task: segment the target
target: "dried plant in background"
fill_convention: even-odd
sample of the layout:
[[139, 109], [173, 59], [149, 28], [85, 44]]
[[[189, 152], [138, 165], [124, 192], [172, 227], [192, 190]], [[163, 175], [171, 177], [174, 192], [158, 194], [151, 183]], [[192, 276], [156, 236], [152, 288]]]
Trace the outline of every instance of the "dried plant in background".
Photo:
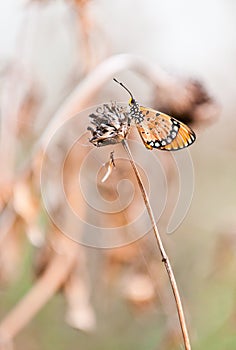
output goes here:
[[[184, 123], [191, 124], [194, 128], [201, 129], [213, 123], [217, 120], [219, 113], [219, 107], [217, 103], [208, 94], [202, 83], [196, 80], [191, 79], [187, 79], [179, 78], [179, 85], [181, 91], [177, 92], [175, 87], [173, 87], [173, 92], [169, 86], [168, 93], [163, 89], [156, 88], [155, 96], [153, 100], [153, 106], [170, 115], [172, 115]], [[183, 97], [180, 98], [179, 94]]]
[[[92, 103], [94, 97], [109, 80], [120, 71], [131, 70], [141, 75], [158, 87], [160, 93], [163, 89], [167, 95], [169, 91], [181, 91], [177, 80], [173, 79], [157, 66], [153, 66], [145, 59], [131, 55], [120, 55], [111, 57], [103, 62], [94, 69], [80, 82], [57, 110], [49, 124], [44, 127], [42, 135], [35, 135], [31, 148], [32, 152], [25, 154], [23, 169], [15, 174], [13, 189], [9, 193], [3, 201], [3, 224], [9, 223], [4, 227], [6, 234], [10, 231], [9, 227], [14, 227], [14, 241], [17, 230], [13, 225], [19, 218], [23, 226], [23, 232], [32, 232], [31, 228], [37, 226], [36, 217], [41, 211], [40, 195], [37, 188], [41, 155], [55, 130], [66, 120]], [[89, 283], [85, 277], [87, 271], [85, 253], [84, 249], [68, 239], [50, 225], [47, 225], [42, 236], [43, 247], [40, 248], [41, 260], [36, 270], [42, 272], [37, 274], [37, 278], [32, 287], [25, 296], [0, 323], [0, 329], [3, 339], [10, 340], [16, 336], [46, 302], [59, 290], [63, 291], [68, 304], [67, 321], [74, 327], [86, 330], [92, 330], [95, 325], [95, 315], [89, 297], [91, 292]], [[116, 271], [121, 269], [121, 264], [135, 263], [134, 257], [139, 255], [139, 250], [136, 245], [135, 248], [127, 247], [126, 261], [116, 258], [116, 264], [110, 267], [110, 276], [117, 276]], [[116, 121], [112, 120], [110, 126], [104, 128], [113, 141], [122, 140], [129, 133], [129, 126], [123, 125], [121, 129], [116, 127]], [[72, 159], [68, 166], [66, 173], [68, 180], [72, 180], [76, 175], [77, 165], [82, 162], [83, 154], [79, 157]], [[138, 274], [135, 283], [145, 283], [147, 292], [146, 299], [151, 301], [153, 297], [153, 290], [147, 278], [142, 274]], [[135, 305], [138, 297], [132, 294], [132, 286], [124, 292], [123, 296]], [[23, 193], [27, 205], [33, 205], [29, 212], [19, 205], [19, 193]], [[72, 194], [70, 200], [77, 204], [81, 198], [75, 198], [69, 186], [71, 181], [67, 181], [67, 192]], [[93, 131], [94, 143], [101, 141], [101, 136], [96, 129], [96, 125]], [[115, 261], [115, 252], [110, 252], [108, 259]], [[122, 215], [117, 215], [116, 222], [124, 222]], [[0, 239], [0, 248], [4, 250], [4, 239]], [[184, 94], [179, 96], [179, 103], [184, 102]], [[120, 133], [118, 138], [114, 137], [114, 132]], [[16, 260], [12, 258], [12, 266], [16, 265]], [[29, 196], [29, 190], [33, 187], [33, 189]], [[29, 306], [34, 303], [34, 309]], [[103, 184], [106, 185], [110, 178]], [[82, 309], [85, 304], [86, 310]], [[17, 133], [13, 136], [17, 138]], [[6, 236], [4, 233], [1, 237]]]
[[71, 4], [76, 13], [77, 21], [78, 38], [82, 39], [81, 40], [82, 48], [79, 53], [78, 58], [83, 60], [84, 64], [83, 73], [85, 75], [90, 72], [93, 68], [107, 56], [108, 56], [110, 50], [110, 46], [109, 41], [100, 24], [93, 14], [92, 5], [92, 0], [67, 0], [69, 4]]

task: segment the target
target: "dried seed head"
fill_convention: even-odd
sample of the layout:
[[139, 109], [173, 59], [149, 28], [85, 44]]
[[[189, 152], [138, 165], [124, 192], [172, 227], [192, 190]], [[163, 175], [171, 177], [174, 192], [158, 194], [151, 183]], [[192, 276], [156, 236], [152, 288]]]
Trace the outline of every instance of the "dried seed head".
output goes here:
[[130, 120], [128, 108], [123, 106], [117, 105], [114, 101], [110, 104], [104, 104], [100, 107], [97, 108], [96, 113], [90, 114], [91, 122], [96, 127], [94, 128], [89, 125], [88, 130], [92, 132], [92, 137], [89, 141], [98, 147], [119, 143], [126, 138], [129, 132], [130, 128]]
[[211, 124], [217, 120], [220, 112], [219, 106], [212, 97], [208, 95], [207, 91], [203, 85], [198, 81], [190, 79], [186, 80], [179, 79], [179, 91], [176, 90], [176, 85], [170, 86], [162, 90], [158, 88], [155, 95], [155, 99], [153, 102], [154, 108], [158, 108], [160, 110], [164, 113], [171, 115], [182, 122], [191, 125], [189, 126], [199, 127]]

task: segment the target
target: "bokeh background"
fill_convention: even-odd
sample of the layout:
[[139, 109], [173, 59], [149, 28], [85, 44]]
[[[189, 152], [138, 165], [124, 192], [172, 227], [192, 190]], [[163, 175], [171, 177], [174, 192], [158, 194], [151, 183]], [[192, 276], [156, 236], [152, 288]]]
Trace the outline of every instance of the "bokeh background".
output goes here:
[[[175, 233], [168, 236], [162, 231], [164, 242], [171, 259], [185, 308], [193, 349], [232, 350], [236, 348], [236, 301], [235, 271], [236, 233], [235, 204], [236, 147], [235, 138], [236, 127], [235, 114], [236, 37], [235, 4], [233, 0], [186, 1], [130, 0], [115, 2], [104, 0], [51, 0], [11, 1], [0, 3], [0, 90], [1, 116], [1, 198], [0, 285], [1, 345], [3, 349], [13, 344], [7, 333], [12, 328], [14, 349], [117, 349], [182, 349], [182, 341], [171, 293], [151, 233], [136, 243], [119, 249], [103, 250], [80, 246], [68, 240], [51, 224], [45, 211], [40, 192], [40, 163], [43, 136], [53, 121], [52, 128], [58, 127], [56, 116], [66, 114], [70, 117], [84, 108], [113, 99], [125, 101], [126, 94], [112, 82], [113, 74], [128, 85], [142, 103], [180, 115], [187, 111], [190, 123], [197, 133], [197, 140], [191, 150], [195, 176], [195, 191], [188, 215]], [[80, 206], [78, 192], [73, 197], [73, 186], [78, 170], [78, 165], [84, 156], [75, 148], [65, 172], [65, 184], [69, 198], [76, 208]], [[43, 286], [34, 301], [23, 306], [13, 323], [6, 323], [6, 319], [16, 304], [41, 280]], [[130, 67], [125, 56], [122, 70], [115, 54], [132, 54], [132, 63], [141, 56], [149, 73], [140, 77], [139, 68]], [[166, 170], [167, 177], [174, 188], [175, 173], [169, 159], [160, 156]], [[91, 85], [93, 71], [109, 57], [115, 62], [111, 71], [107, 62]], [[114, 194], [110, 182], [99, 189], [106, 199], [113, 200]], [[38, 299], [38, 308], [25, 326], [21, 327], [22, 317], [35, 307]], [[94, 91], [85, 103], [86, 98], [80, 95], [84, 82]], [[127, 224], [124, 218], [118, 215], [108, 219], [114, 226]], [[152, 67], [157, 67], [164, 75], [163, 80], [154, 82]], [[114, 181], [128, 175], [123, 165], [119, 166]], [[192, 91], [192, 81], [199, 81], [196, 90]], [[88, 170], [91, 177], [97, 168], [92, 166]], [[51, 292], [41, 301], [47, 287]], [[153, 181], [158, 181], [158, 175], [154, 174]], [[63, 261], [54, 261], [59, 255]], [[107, 161], [110, 154], [106, 151]]]

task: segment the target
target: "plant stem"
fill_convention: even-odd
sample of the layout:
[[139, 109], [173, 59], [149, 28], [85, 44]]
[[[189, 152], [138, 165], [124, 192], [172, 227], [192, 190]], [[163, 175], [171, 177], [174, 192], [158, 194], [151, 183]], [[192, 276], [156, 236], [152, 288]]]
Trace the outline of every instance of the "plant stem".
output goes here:
[[127, 154], [134, 172], [145, 203], [145, 205], [151, 221], [153, 230], [156, 238], [157, 244], [161, 254], [162, 260], [165, 266], [168, 275], [175, 300], [179, 319], [180, 324], [184, 341], [185, 349], [187, 350], [191, 350], [191, 347], [187, 329], [183, 308], [176, 281], [170, 262], [163, 245], [157, 226], [155, 220], [153, 212], [150, 204], [149, 199], [144, 186], [139, 172], [132, 155], [130, 149], [126, 140], [124, 139], [122, 142], [124, 148]]

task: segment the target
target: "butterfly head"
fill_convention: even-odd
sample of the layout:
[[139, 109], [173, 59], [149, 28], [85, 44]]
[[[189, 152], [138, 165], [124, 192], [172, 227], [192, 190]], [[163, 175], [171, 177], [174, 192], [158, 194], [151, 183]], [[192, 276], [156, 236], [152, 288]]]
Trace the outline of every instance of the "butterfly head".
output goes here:
[[129, 101], [129, 105], [131, 108], [137, 106], [138, 108], [138, 103], [137, 102], [134, 98], [130, 98]]
[[[113, 78], [114, 81], [120, 85], [129, 93], [130, 97], [129, 101], [130, 111], [130, 115], [132, 119], [138, 120], [140, 115], [139, 105], [137, 101], [134, 98], [132, 94], [128, 88], [122, 83], [117, 80], [118, 79]], [[141, 119], [140, 120], [141, 122]]]

